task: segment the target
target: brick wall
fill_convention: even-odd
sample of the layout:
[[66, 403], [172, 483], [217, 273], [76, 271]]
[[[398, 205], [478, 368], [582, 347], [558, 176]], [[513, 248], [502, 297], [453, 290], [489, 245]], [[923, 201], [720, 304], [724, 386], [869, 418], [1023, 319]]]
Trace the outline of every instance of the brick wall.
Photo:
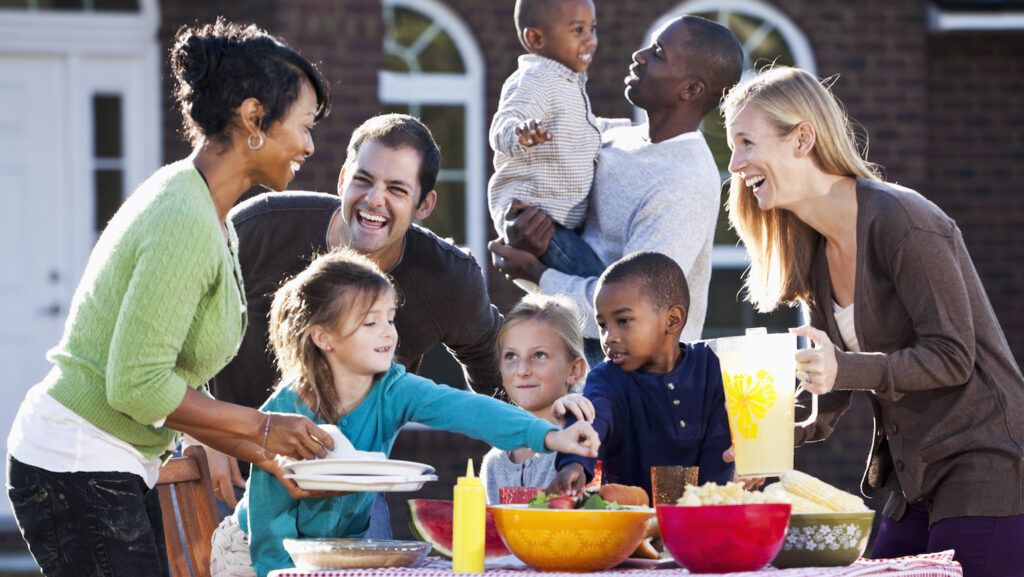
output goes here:
[[941, 206], [959, 224], [976, 267], [1018, 362], [1024, 359], [1024, 264], [1024, 200], [1019, 193], [1024, 177], [1024, 100], [1020, 96], [1024, 91], [1024, 32], [1006, 33], [957, 33], [932, 36], [928, 44], [928, 116], [927, 195]]
[[[774, 0], [770, 4], [790, 18], [810, 40], [819, 75], [841, 74], [834, 88], [850, 113], [870, 134], [870, 159], [885, 166], [888, 179], [921, 190], [958, 221], [1012, 347], [1019, 359], [1024, 352], [1024, 306], [1016, 297], [1024, 286], [1024, 238], [1017, 230], [1024, 219], [1024, 204], [1015, 191], [1024, 174], [1024, 102], [1017, 96], [1024, 91], [1024, 37], [1021, 33], [929, 35], [926, 25], [927, 0], [847, 2], [843, 0]], [[332, 191], [351, 129], [377, 110], [377, 69], [381, 64], [382, 30], [380, 0], [261, 0], [256, 3], [223, 0], [202, 6], [162, 3], [165, 23], [161, 34], [167, 43], [180, 22], [211, 20], [216, 13], [239, 19], [251, 19], [284, 38], [321, 66], [335, 88], [334, 112], [316, 131], [317, 152], [291, 188]], [[590, 72], [589, 92], [597, 115], [628, 116], [632, 110], [621, 94], [631, 54], [647, 40], [643, 37], [652, 23], [679, 4], [676, 0], [652, 0], [644, 2], [597, 2], [601, 46]], [[513, 70], [521, 48], [513, 32], [512, 1], [447, 0], [447, 4], [474, 32], [487, 66], [486, 93], [488, 120], [496, 108], [502, 82]], [[857, 399], [829, 442], [807, 446], [797, 451], [797, 466], [847, 490], [857, 490], [871, 436], [871, 410], [865, 399]], [[449, 495], [456, 475], [464, 470], [466, 456], [482, 456], [485, 446], [455, 435], [435, 432], [407, 432], [396, 443], [395, 457], [430, 462], [444, 472], [440, 482], [428, 485], [419, 497]], [[503, 308], [512, 305], [522, 293], [490, 269], [492, 299]], [[181, 122], [176, 112], [167, 114], [166, 159], [171, 160], [188, 153], [175, 132]], [[396, 532], [404, 531], [404, 494], [390, 497]]]
[[[223, 0], [217, 2], [199, 3], [163, 2], [161, 34], [163, 45], [169, 48], [175, 32], [181, 24], [212, 22], [218, 14], [239, 22], [252, 22], [283, 39], [316, 64], [332, 85], [333, 110], [329, 117], [319, 123], [314, 133], [316, 150], [290, 187], [294, 190], [336, 191], [338, 170], [345, 160], [345, 150], [352, 130], [368, 117], [379, 112], [377, 71], [382, 65], [383, 25], [379, 0], [257, 0], [249, 2]], [[165, 51], [163, 85], [167, 105], [165, 115], [164, 158], [169, 162], [188, 155], [189, 149], [180, 136], [181, 116], [174, 108], [171, 92], [173, 88]]]

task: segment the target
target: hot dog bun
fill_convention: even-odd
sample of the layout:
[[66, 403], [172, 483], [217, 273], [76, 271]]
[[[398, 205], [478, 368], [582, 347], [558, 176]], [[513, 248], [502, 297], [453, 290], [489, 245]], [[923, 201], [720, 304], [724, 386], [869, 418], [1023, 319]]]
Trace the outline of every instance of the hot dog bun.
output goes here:
[[649, 521], [645, 530], [644, 538], [630, 557], [634, 558], [651, 559], [660, 559], [660, 552], [654, 541], [660, 542], [660, 533], [657, 518], [653, 517]]
[[649, 499], [645, 490], [639, 487], [616, 484], [607, 484], [600, 487], [600, 495], [604, 500], [614, 502], [624, 506], [636, 506], [649, 507]]

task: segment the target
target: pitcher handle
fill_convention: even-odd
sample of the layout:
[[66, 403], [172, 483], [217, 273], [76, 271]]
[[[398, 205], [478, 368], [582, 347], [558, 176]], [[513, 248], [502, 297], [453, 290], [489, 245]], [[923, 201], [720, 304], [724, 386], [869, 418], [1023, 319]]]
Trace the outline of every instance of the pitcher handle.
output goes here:
[[[818, 395], [811, 393], [811, 415], [805, 420], [796, 424], [796, 426], [802, 427], [806, 427], [815, 422], [818, 414]], [[799, 396], [800, 393], [806, 391], [802, 384], [797, 388], [796, 396]]]

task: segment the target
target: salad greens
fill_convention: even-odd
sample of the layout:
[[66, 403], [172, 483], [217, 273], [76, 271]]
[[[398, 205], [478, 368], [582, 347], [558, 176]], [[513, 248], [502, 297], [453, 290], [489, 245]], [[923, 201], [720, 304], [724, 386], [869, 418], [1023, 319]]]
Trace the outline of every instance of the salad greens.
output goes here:
[[554, 497], [558, 495], [554, 494], [548, 494], [542, 491], [538, 491], [538, 493], [528, 503], [528, 508], [547, 508], [548, 502]]
[[599, 494], [591, 495], [582, 506], [581, 509], [610, 510], [621, 510], [623, 507], [616, 502], [604, 500]]
[[[620, 510], [624, 508], [617, 503], [612, 501], [607, 501], [598, 494], [595, 493], [587, 498], [581, 505], [577, 499], [575, 509], [596, 510]], [[554, 499], [565, 497], [557, 494], [550, 494], [543, 492], [538, 492], [535, 497], [528, 502], [528, 508], [536, 508], [545, 509], [550, 508], [550, 502]]]

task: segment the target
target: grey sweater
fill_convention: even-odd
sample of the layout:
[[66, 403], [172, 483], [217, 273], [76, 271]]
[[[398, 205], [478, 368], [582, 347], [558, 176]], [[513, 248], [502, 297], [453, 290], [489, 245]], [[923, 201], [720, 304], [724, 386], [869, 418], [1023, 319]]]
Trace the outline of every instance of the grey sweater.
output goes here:
[[[854, 299], [855, 331], [863, 353], [837, 352], [838, 370], [834, 391], [820, 398], [820, 413], [814, 426], [797, 430], [797, 444], [826, 439], [849, 404], [852, 391], [866, 391], [875, 413], [875, 436], [861, 488], [868, 497], [895, 491], [886, 512], [889, 517], [901, 518], [906, 502], [927, 501], [931, 523], [950, 517], [1019, 515], [1024, 512], [1024, 377], [1015, 361], [955, 223], [937, 207], [916, 192], [890, 184], [859, 179], [857, 183], [857, 254]], [[824, 239], [819, 244], [812, 270], [813, 302], [810, 307], [812, 325], [828, 333], [836, 347], [844, 347], [834, 316]]]
[[555, 464], [556, 453], [542, 453], [517, 465], [510, 460], [508, 451], [493, 448], [483, 458], [480, 475], [486, 491], [488, 504], [499, 504], [499, 487], [537, 487], [545, 489], [554, 481], [556, 475]]
[[[651, 143], [647, 138], [647, 125], [611, 128], [603, 134], [588, 211], [582, 237], [606, 265], [634, 252], [655, 251], [671, 257], [680, 265], [687, 279], [690, 293], [690, 308], [681, 341], [700, 340], [704, 323], [711, 270], [711, 253], [721, 195], [721, 179], [710, 150], [700, 132], [687, 133], [659, 143]], [[572, 298], [586, 317], [584, 337], [599, 338], [592, 304], [598, 277], [575, 277], [549, 268], [540, 279], [540, 290], [547, 294], [564, 294]]]

